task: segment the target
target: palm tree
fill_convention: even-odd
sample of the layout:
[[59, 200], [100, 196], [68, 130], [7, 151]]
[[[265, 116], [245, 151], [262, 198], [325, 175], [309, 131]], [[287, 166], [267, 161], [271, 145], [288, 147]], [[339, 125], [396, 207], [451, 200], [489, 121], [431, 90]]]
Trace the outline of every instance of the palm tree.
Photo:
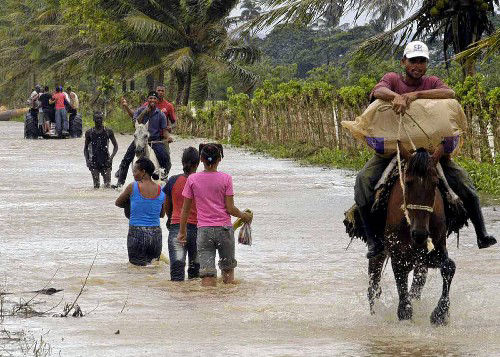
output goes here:
[[[433, 39], [442, 38], [445, 60], [448, 61], [450, 50], [456, 54], [465, 50], [473, 43], [479, 41], [484, 34], [490, 34], [494, 31], [494, 27], [488, 16], [488, 12], [494, 12], [494, 6], [499, 4], [499, 0], [424, 0], [420, 8], [411, 16], [388, 31], [367, 41], [361, 48], [365, 50], [387, 51], [395, 43], [394, 34], [400, 33], [400, 44], [410, 39], [429, 37]], [[465, 74], [472, 74], [474, 70], [474, 61], [463, 60], [461, 64]]]
[[256, 5], [254, 0], [243, 0], [243, 2], [241, 6], [240, 7], [242, 10], [240, 17], [241, 22], [242, 21], [247, 21], [259, 16], [262, 9], [260, 6]]
[[116, 43], [99, 45], [93, 49], [78, 51], [61, 62], [66, 63], [84, 60], [94, 68], [106, 68], [113, 72], [128, 67], [138, 76], [147, 75], [161, 70], [170, 71], [177, 84], [177, 104], [187, 105], [192, 92], [198, 99], [207, 95], [207, 73], [212, 72], [228, 72], [250, 88], [256, 83], [253, 74], [240, 67], [239, 63], [253, 63], [258, 57], [258, 52], [253, 46], [241, 44], [238, 40], [232, 37], [224, 26], [224, 20], [237, 4], [238, 0], [172, 0], [159, 2], [155, 0], [122, 0], [117, 3], [102, 2], [102, 6], [108, 14], [113, 14], [115, 20], [124, 23], [127, 30], [122, 40]]
[[264, 2], [270, 10], [253, 19], [247, 26], [259, 31], [267, 27], [275, 25], [277, 23], [282, 23], [297, 22], [303, 24], [310, 24], [329, 14], [333, 15], [332, 10], [335, 12], [336, 17], [340, 18], [345, 13], [352, 10], [356, 11], [356, 17], [360, 14], [365, 0], [268, 0]]
[[400, 20], [405, 16], [407, 10], [410, 6], [409, 0], [365, 0], [365, 7], [366, 11], [372, 15], [372, 18], [376, 18], [385, 24], [391, 26], [391, 28]]
[[[58, 0], [45, 1], [41, 0], [26, 0], [20, 1], [8, 0], [2, 3], [0, 21], [0, 79], [0, 90], [6, 97], [15, 98], [22, 98], [33, 85], [41, 79], [45, 80], [51, 77], [60, 83], [67, 73], [63, 73], [61, 69], [54, 71], [50, 70], [51, 66], [75, 51], [80, 51], [91, 46], [88, 40], [79, 38], [76, 30], [63, 22]], [[73, 76], [80, 74], [73, 71]]]
[[344, 5], [342, 0], [338, 1], [330, 1], [330, 4], [327, 5], [323, 14], [317, 20], [315, 24], [319, 29], [330, 30], [338, 26], [343, 12]]
[[[499, 0], [401, 0], [396, 3], [408, 3], [408, 7], [420, 6], [411, 16], [397, 24], [390, 30], [365, 42], [361, 49], [367, 53], [380, 54], [394, 49], [394, 44], [398, 47], [409, 40], [428, 36], [432, 39], [443, 38], [443, 49], [447, 60], [451, 49], [456, 54], [465, 50], [471, 44], [481, 39], [484, 34], [492, 33], [494, 28], [487, 14], [494, 11], [494, 5], [499, 6]], [[268, 0], [267, 5], [271, 10], [254, 19], [249, 26], [259, 29], [281, 22], [299, 21], [304, 23], [310, 23], [324, 14], [332, 0]], [[344, 5], [343, 12], [354, 10], [357, 18], [362, 13], [371, 12], [366, 0], [340, 0]], [[465, 72], [470, 73], [474, 70], [471, 61], [462, 63]], [[398, 11], [394, 15], [399, 16]]]

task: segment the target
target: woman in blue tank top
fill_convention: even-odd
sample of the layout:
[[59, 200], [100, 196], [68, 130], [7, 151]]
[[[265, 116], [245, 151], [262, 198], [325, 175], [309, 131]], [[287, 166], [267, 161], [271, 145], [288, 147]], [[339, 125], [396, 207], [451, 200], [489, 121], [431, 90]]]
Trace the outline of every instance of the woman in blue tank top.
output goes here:
[[154, 171], [154, 165], [148, 158], [140, 158], [135, 164], [133, 168], [134, 182], [128, 185], [124, 191], [120, 194], [115, 203], [117, 207], [125, 208], [130, 204], [129, 230], [127, 240], [128, 255], [130, 263], [143, 266], [149, 264], [154, 259], [158, 259], [162, 251], [162, 233], [160, 223], [160, 217], [164, 217], [165, 213], [165, 193], [161, 190], [161, 186], [153, 182], [151, 178]]

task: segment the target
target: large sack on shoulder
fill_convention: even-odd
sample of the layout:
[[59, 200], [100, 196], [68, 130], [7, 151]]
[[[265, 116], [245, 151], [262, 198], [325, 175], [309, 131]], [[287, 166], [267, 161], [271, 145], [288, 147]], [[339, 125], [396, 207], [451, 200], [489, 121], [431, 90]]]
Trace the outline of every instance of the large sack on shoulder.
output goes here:
[[[415, 121], [415, 123], [408, 115], [404, 115], [403, 122], [405, 128], [417, 148], [422, 147], [433, 151], [437, 145], [444, 140], [446, 153], [451, 153], [461, 146], [462, 134], [466, 131], [467, 125], [465, 114], [459, 102], [454, 99], [442, 99], [438, 100], [428, 99], [420, 99], [411, 103], [408, 113]], [[399, 115], [392, 110], [385, 108], [391, 104], [381, 100], [376, 100], [366, 109], [364, 113], [353, 121], [342, 121], [342, 126], [348, 129], [355, 138], [363, 141], [378, 154], [385, 156], [391, 156], [396, 152], [397, 146], [399, 123]], [[400, 139], [402, 143], [408, 150], [412, 149], [410, 142], [403, 128]]]

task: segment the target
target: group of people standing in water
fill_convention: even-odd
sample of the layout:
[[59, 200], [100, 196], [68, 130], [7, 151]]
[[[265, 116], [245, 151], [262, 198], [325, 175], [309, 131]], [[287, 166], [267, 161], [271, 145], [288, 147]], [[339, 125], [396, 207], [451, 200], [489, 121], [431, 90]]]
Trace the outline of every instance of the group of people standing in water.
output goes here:
[[[217, 274], [215, 260], [217, 250], [219, 255], [219, 265], [224, 283], [234, 283], [234, 270], [237, 264], [235, 257], [235, 243], [234, 232], [231, 222], [231, 215], [240, 218], [245, 222], [250, 222], [252, 218], [250, 214], [241, 211], [234, 206], [232, 177], [228, 174], [218, 171], [218, 166], [223, 157], [222, 144], [200, 144], [199, 151], [193, 147], [185, 148], [182, 157], [183, 173], [171, 177], [163, 188], [152, 180], [154, 165], [148, 158], [138, 159], [133, 167], [134, 182], [128, 185], [116, 200], [116, 206], [126, 209], [130, 208], [127, 244], [129, 262], [135, 265], [146, 265], [155, 259], [159, 259], [162, 251], [162, 232], [159, 218], [167, 215], [168, 241], [171, 281], [183, 281], [185, 277], [186, 255], [189, 259], [188, 274], [189, 279], [201, 277], [202, 286], [215, 286]], [[197, 172], [200, 160], [205, 170]]]
[[[163, 189], [152, 181], [154, 166], [150, 160], [143, 158], [137, 161], [133, 168], [134, 182], [126, 187], [116, 201], [116, 206], [125, 208], [130, 204], [130, 223], [127, 243], [130, 263], [143, 266], [160, 257], [162, 245], [160, 218], [166, 215], [169, 232], [168, 246], [171, 263], [171, 280], [184, 280], [186, 254], [189, 259], [188, 278], [202, 277], [202, 285], [215, 285], [217, 272], [215, 265], [215, 253], [219, 252], [219, 264], [225, 284], [234, 281], [234, 270], [236, 266], [234, 233], [230, 216], [240, 217], [244, 222], [251, 222], [251, 215], [234, 207], [232, 177], [216, 170], [223, 157], [223, 147], [219, 144], [200, 144], [199, 151], [192, 147], [185, 149], [182, 157], [183, 173], [171, 177]], [[401, 63], [405, 74], [386, 73], [371, 93], [372, 100], [379, 99], [391, 102], [394, 112], [403, 115], [415, 99], [452, 99], [456, 94], [437, 77], [425, 75], [429, 58], [429, 50], [423, 42], [413, 41], [406, 46]], [[357, 175], [354, 191], [363, 233], [366, 239], [368, 248], [367, 258], [372, 259], [383, 253], [385, 249], [382, 238], [374, 233], [371, 209], [375, 193], [375, 186], [390, 160], [375, 154]], [[476, 231], [478, 248], [487, 248], [497, 243], [496, 238], [487, 233], [476, 190], [467, 172], [445, 154], [440, 161], [446, 179], [450, 186], [463, 202], [469, 217]], [[142, 120], [151, 120], [158, 111], [156, 104], [164, 96], [153, 93], [148, 98], [146, 117], [139, 112], [134, 113], [125, 105], [132, 117]], [[119, 184], [124, 183], [123, 172], [129, 165], [121, 163], [119, 173]], [[196, 173], [200, 160], [205, 168], [202, 172]], [[157, 127], [168, 132], [170, 124]], [[159, 90], [164, 94], [164, 86]], [[164, 139], [171, 139], [167, 134]]]
[[[77, 95], [70, 86], [64, 91], [61, 85], [56, 86], [54, 92], [50, 92], [48, 86], [43, 86], [37, 84], [33, 90], [28, 101], [30, 108], [29, 110], [32, 117], [38, 119], [38, 123], [43, 133], [48, 134], [51, 128], [51, 123], [55, 123], [55, 134], [60, 137], [66, 135], [70, 135], [70, 124], [76, 117], [79, 106], [79, 100]], [[69, 114], [69, 122], [68, 119], [68, 112]]]
[[[129, 221], [127, 244], [129, 263], [143, 267], [160, 258], [162, 251], [162, 231], [160, 219], [167, 216], [168, 246], [170, 261], [171, 281], [185, 281], [186, 258], [188, 258], [188, 279], [201, 278], [202, 286], [215, 286], [217, 274], [215, 262], [217, 251], [219, 255], [219, 265], [224, 283], [234, 283], [234, 270], [238, 264], [235, 258], [235, 238], [230, 216], [238, 217], [244, 222], [249, 222], [253, 219], [250, 213], [240, 211], [234, 204], [232, 177], [228, 174], [218, 171], [218, 166], [224, 156], [222, 145], [213, 143], [200, 144], [198, 151], [195, 147], [185, 148], [181, 159], [183, 172], [170, 177], [163, 188], [152, 179], [156, 168], [152, 161], [145, 157], [139, 158], [132, 167], [134, 181], [126, 186], [115, 202], [116, 206], [123, 208]], [[118, 145], [112, 130], [103, 126], [103, 113], [95, 112], [93, 117], [95, 126], [86, 132], [85, 137], [84, 155], [96, 189], [100, 186], [100, 174], [104, 179], [104, 187], [110, 187], [112, 161], [118, 150]], [[148, 129], [154, 140], [164, 139], [166, 143], [172, 142], [170, 132], [175, 121], [175, 113], [172, 105], [163, 98], [164, 86], [158, 86], [157, 90], [149, 93], [147, 102], [134, 113], [123, 99], [121, 104], [133, 119], [141, 123], [148, 123]], [[134, 156], [135, 146], [133, 142], [128, 149], [118, 171], [118, 187], [123, 185], [128, 167]], [[169, 149], [165, 154], [163, 144], [159, 142], [154, 150], [162, 155], [168, 155], [168, 160], [160, 160], [167, 174], [171, 167]], [[113, 151], [110, 156], [108, 147], [110, 140], [113, 145]], [[197, 172], [200, 161], [203, 165], [204, 171]]]

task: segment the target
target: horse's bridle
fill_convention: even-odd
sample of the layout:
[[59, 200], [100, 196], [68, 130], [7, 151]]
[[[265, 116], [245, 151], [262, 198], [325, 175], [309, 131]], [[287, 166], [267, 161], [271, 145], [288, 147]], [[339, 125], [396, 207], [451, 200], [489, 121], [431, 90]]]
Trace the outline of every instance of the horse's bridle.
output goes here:
[[406, 207], [406, 209], [419, 210], [426, 211], [430, 213], [433, 213], [433, 207], [425, 205], [407, 204]]
[[406, 176], [406, 172], [400, 169], [400, 177], [403, 177], [400, 181], [401, 186], [403, 195], [403, 203], [401, 207], [403, 211], [406, 218], [408, 224], [410, 224], [409, 213], [408, 215], [408, 210], [414, 210], [425, 211], [429, 213], [433, 213], [434, 211], [433, 206], [416, 204], [407, 204], [406, 201], [406, 187], [405, 180], [404, 176]]

